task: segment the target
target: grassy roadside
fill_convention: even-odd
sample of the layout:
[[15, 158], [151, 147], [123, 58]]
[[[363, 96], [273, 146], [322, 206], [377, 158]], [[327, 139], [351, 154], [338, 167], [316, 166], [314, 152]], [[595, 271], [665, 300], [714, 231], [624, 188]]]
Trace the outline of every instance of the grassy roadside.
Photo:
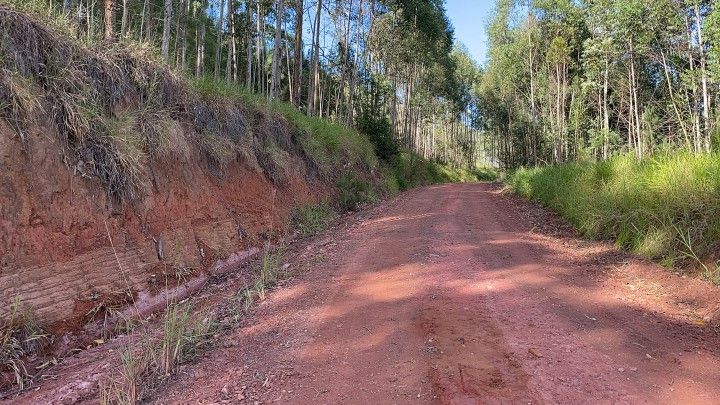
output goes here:
[[701, 268], [705, 277], [720, 285], [720, 263], [718, 255], [720, 247], [720, 155], [696, 155], [688, 153], [674, 153], [654, 156], [640, 161], [629, 155], [618, 156], [603, 162], [586, 162], [529, 169], [519, 169], [507, 177], [508, 184], [519, 194], [538, 202], [563, 216], [583, 234], [590, 238], [614, 240], [618, 246], [654, 260], [665, 266], [688, 265]]

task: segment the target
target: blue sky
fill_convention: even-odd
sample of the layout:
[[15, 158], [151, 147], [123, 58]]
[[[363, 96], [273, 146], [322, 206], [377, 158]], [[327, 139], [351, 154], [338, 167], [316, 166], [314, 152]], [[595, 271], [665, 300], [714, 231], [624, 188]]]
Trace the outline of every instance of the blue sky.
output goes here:
[[478, 63], [483, 63], [485, 59], [487, 45], [485, 28], [490, 17], [495, 1], [493, 0], [446, 0], [446, 7], [447, 13], [455, 30], [455, 36], [456, 40], [464, 44]]

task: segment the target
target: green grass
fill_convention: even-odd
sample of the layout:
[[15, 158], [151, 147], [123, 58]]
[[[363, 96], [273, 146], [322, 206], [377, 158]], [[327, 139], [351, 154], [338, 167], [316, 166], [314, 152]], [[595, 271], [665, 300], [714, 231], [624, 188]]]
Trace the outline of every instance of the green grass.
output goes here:
[[705, 275], [716, 283], [720, 281], [718, 277], [718, 263], [713, 261], [720, 245], [720, 154], [697, 155], [682, 152], [660, 155], [639, 161], [629, 155], [617, 156], [607, 161], [592, 163], [588, 162], [518, 170], [506, 179], [515, 191], [559, 213], [585, 235], [592, 238], [614, 240], [619, 247], [630, 250], [668, 266], [692, 262], [704, 269]]
[[353, 211], [357, 210], [364, 204], [371, 203], [377, 201], [378, 197], [373, 188], [372, 184], [351, 173], [346, 173], [341, 176], [337, 183], [338, 191], [339, 189], [338, 201], [339, 209], [343, 211]]
[[313, 236], [325, 229], [329, 224], [335, 215], [335, 213], [330, 205], [326, 203], [320, 203], [318, 204], [305, 204], [296, 208], [293, 213], [293, 226], [304, 236]]
[[279, 101], [269, 101], [262, 95], [250, 92], [241, 85], [229, 83], [210, 77], [191, 80], [193, 89], [199, 94], [208, 97], [231, 99], [237, 99], [247, 106], [269, 113], [276, 114], [285, 119], [293, 131], [297, 134], [302, 145], [306, 152], [315, 162], [325, 175], [336, 175], [340, 172], [355, 170], [366, 172], [373, 171], [379, 167], [379, 161], [368, 138], [357, 131], [327, 119], [307, 116], [287, 102]]
[[315, 117], [310, 117], [297, 110], [289, 104], [281, 102], [273, 102], [269, 107], [281, 114], [301, 136], [300, 140], [304, 148], [327, 176], [342, 171], [358, 170], [365, 172], [370, 172], [378, 168], [379, 163], [369, 139], [355, 130], [329, 120]]

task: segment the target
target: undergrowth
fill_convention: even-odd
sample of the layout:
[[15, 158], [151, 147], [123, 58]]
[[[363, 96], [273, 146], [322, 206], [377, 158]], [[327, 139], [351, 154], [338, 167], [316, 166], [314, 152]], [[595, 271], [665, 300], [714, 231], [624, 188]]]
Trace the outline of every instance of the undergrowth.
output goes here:
[[305, 204], [296, 208], [293, 213], [293, 227], [297, 230], [304, 236], [313, 236], [325, 229], [333, 218], [335, 214], [331, 206], [326, 203], [320, 203], [318, 204]]
[[337, 185], [339, 191], [338, 200], [338, 205], [340, 210], [345, 211], [349, 210], [354, 211], [358, 209], [363, 204], [375, 202], [378, 198], [371, 184], [355, 175], [350, 173], [346, 173], [339, 178]]
[[388, 182], [388, 188], [392, 190], [404, 190], [419, 186], [433, 184], [463, 182], [492, 181], [496, 180], [499, 176], [497, 172], [489, 168], [481, 167], [477, 167], [473, 169], [461, 168], [455, 168], [435, 161], [424, 159], [420, 156], [411, 152], [403, 152], [396, 155], [393, 159], [389, 161], [386, 170]]
[[6, 120], [24, 140], [34, 112], [45, 111], [64, 149], [66, 160], [76, 173], [100, 179], [110, 197], [120, 202], [142, 196], [151, 189], [150, 161], [164, 158], [177, 158], [186, 162], [196, 156], [205, 161], [211, 174], [222, 176], [231, 163], [239, 161], [262, 172], [276, 185], [283, 185], [298, 163], [304, 162], [308, 176], [356, 189], [361, 185], [342, 177], [351, 172], [370, 185], [371, 191], [360, 190], [349, 198], [341, 189], [340, 204], [352, 208], [370, 197], [425, 184], [492, 178], [492, 173], [453, 169], [406, 152], [399, 153], [390, 136], [379, 136], [389, 130], [387, 122], [360, 118], [359, 125], [365, 134], [325, 118], [307, 116], [288, 103], [268, 100], [245, 89], [241, 85], [209, 77], [189, 78], [167, 66], [150, 45], [126, 40], [92, 42], [73, 37], [74, 29], [66, 18], [46, 13], [35, 1], [12, 0], [0, 8], [0, 117]]
[[706, 277], [716, 283], [720, 283], [720, 213], [720, 155], [714, 154], [698, 155], [682, 152], [659, 155], [639, 161], [630, 155], [618, 156], [603, 162], [588, 162], [519, 170], [508, 177], [508, 182], [516, 192], [541, 203], [565, 217], [581, 232], [591, 238], [615, 240], [618, 246], [630, 250], [668, 266], [687, 264], [701, 267]]

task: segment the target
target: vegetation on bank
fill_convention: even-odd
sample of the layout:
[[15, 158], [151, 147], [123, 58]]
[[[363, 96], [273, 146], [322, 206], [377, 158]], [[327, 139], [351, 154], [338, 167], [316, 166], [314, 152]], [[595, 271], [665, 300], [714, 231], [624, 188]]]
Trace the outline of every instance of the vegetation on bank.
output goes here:
[[[72, 25], [64, 26], [62, 17], [56, 17], [52, 25], [47, 19], [17, 11], [12, 7], [0, 6], [0, 50], [4, 56], [0, 61], [0, 117], [10, 124], [23, 142], [27, 142], [27, 131], [41, 111], [47, 111], [69, 162], [83, 162], [77, 169], [86, 176], [97, 177], [105, 187], [108, 195], [120, 201], [139, 197], [146, 187], [149, 162], [171, 156], [186, 161], [196, 154], [201, 156], [212, 173], [221, 176], [232, 161], [240, 160], [256, 168], [276, 184], [283, 184], [285, 174], [290, 170], [288, 156], [301, 157], [328, 182], [341, 182], [344, 173], [353, 173], [379, 196], [394, 191], [432, 182], [466, 180], [471, 178], [408, 153], [401, 153], [386, 116], [378, 119], [385, 133], [378, 135], [374, 128], [360, 125], [362, 132], [330, 119], [308, 116], [289, 103], [249, 91], [239, 83], [206, 76], [189, 79], [160, 60], [150, 47], [140, 43], [126, 42], [82, 42], [71, 37]], [[382, 179], [385, 173], [392, 173], [393, 179]]]
[[562, 165], [520, 169], [508, 176], [507, 181], [517, 193], [539, 202], [562, 215], [582, 233], [591, 238], [612, 239], [620, 246], [668, 266], [684, 264], [700, 267], [707, 278], [720, 284], [720, 179], [720, 154], [694, 154], [682, 152], [657, 155], [640, 160], [629, 154], [617, 156], [602, 162], [580, 162]]

